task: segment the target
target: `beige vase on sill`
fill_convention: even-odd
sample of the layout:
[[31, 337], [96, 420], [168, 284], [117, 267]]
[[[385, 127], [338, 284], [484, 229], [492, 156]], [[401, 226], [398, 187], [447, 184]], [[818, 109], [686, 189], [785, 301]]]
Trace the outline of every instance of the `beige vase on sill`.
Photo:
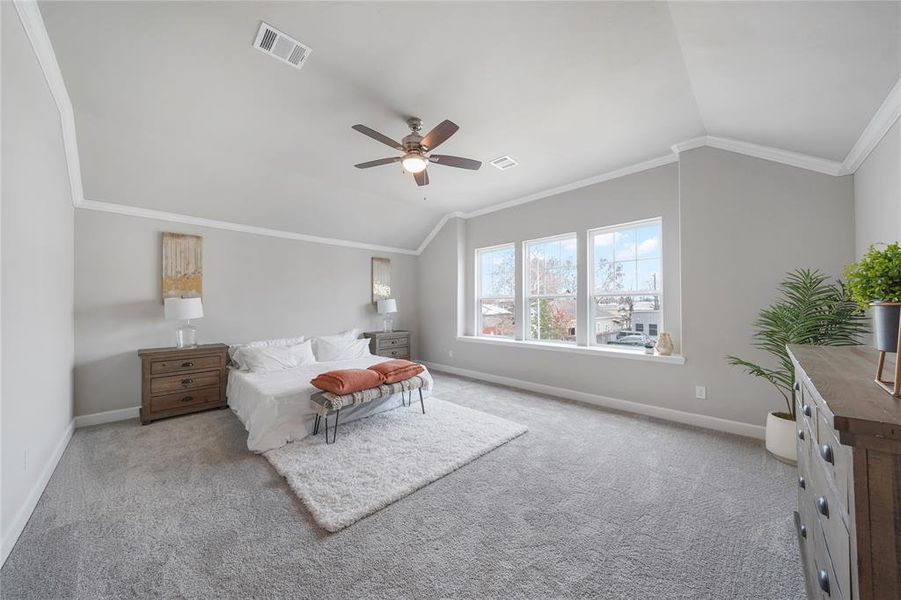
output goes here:
[[671, 336], [668, 332], [661, 332], [658, 337], [658, 340], [656, 345], [656, 349], [659, 355], [664, 356], [668, 356], [672, 354], [674, 348]]

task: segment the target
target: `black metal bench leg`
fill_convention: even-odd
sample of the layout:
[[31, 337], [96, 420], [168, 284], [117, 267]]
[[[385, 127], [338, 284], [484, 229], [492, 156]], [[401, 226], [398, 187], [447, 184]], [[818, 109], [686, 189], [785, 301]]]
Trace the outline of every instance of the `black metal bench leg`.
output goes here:
[[321, 418], [321, 415], [317, 414], [315, 418], [314, 426], [313, 435], [318, 435]]
[[337, 436], [340, 414], [340, 409], [335, 412], [335, 424], [333, 429], [332, 438], [331, 442], [329, 442], [328, 427], [328, 418], [327, 415], [325, 419], [326, 427], [325, 425], [326, 445], [330, 444], [335, 443]]
[[[419, 390], [419, 394], [422, 412], [422, 414], [425, 414], [424, 403], [422, 391], [422, 389], [420, 386]], [[412, 390], [411, 392], [411, 399], [412, 397]]]

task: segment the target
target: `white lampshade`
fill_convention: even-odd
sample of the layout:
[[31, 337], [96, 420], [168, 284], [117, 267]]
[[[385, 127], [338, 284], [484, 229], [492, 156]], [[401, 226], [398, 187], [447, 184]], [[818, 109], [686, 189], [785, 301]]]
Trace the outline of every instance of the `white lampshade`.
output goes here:
[[164, 307], [165, 319], [170, 320], [189, 320], [203, 317], [202, 299], [198, 297], [196, 298], [166, 298], [164, 301]]
[[390, 299], [378, 300], [377, 305], [377, 310], [379, 314], [397, 313], [396, 299]]

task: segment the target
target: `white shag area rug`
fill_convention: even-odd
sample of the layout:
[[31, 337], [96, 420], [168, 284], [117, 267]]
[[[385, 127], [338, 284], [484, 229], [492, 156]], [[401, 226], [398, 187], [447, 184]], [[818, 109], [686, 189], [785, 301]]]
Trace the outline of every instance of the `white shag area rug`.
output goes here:
[[[339, 426], [336, 443], [327, 445], [321, 428], [319, 434], [263, 454], [308, 508], [319, 525], [332, 533], [342, 529], [429, 484], [527, 431], [527, 426], [431, 397], [425, 400], [426, 414], [422, 414], [418, 401], [410, 407], [402, 407]], [[333, 426], [334, 418], [330, 416], [328, 425]]]

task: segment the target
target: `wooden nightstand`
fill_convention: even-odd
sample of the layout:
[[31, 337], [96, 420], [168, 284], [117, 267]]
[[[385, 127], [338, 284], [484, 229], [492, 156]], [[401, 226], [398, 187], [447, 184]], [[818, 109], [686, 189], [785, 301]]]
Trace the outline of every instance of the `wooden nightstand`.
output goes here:
[[411, 332], [407, 331], [394, 331], [390, 332], [364, 332], [363, 337], [370, 339], [370, 350], [372, 354], [379, 356], [409, 360], [411, 358], [410, 343]]
[[141, 424], [148, 424], [154, 420], [227, 406], [226, 395], [228, 348], [227, 344], [207, 344], [188, 349], [168, 348], [144, 349], [137, 351], [142, 363], [142, 403], [140, 412]]

